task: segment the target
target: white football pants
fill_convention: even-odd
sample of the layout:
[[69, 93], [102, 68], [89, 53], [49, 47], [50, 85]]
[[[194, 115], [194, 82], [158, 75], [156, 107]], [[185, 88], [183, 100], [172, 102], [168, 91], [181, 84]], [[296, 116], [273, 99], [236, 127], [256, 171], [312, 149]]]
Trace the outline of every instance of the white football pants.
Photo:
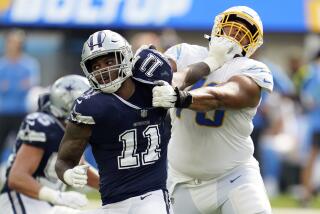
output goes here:
[[173, 183], [172, 181], [178, 179], [174, 178], [172, 180], [173, 173], [176, 177], [179, 173], [169, 168], [168, 188], [171, 192], [171, 200], [173, 208], [175, 214], [271, 214], [272, 211], [260, 173], [258, 166], [239, 166], [227, 174], [216, 179], [204, 181], [197, 179], [195, 179], [180, 183]]
[[81, 214], [173, 214], [170, 204], [169, 200], [169, 196], [167, 192], [162, 190], [157, 190], [155, 191], [149, 192], [142, 195], [130, 198], [119, 202], [108, 204], [100, 208], [95, 210], [91, 210], [81, 211]]

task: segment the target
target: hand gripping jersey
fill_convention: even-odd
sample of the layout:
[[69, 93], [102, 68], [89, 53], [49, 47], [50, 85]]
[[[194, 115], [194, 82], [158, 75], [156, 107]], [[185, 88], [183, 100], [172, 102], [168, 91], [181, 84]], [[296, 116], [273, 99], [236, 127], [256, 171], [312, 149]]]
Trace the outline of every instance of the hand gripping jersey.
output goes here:
[[[93, 130], [89, 142], [92, 147], [93, 154], [97, 163], [100, 176], [100, 191], [103, 205], [124, 200], [128, 198], [140, 195], [153, 190], [166, 189], [167, 167], [167, 145], [170, 137], [166, 128], [165, 118], [166, 114], [166, 110], [161, 108], [152, 108], [152, 85], [134, 80], [136, 85], [134, 94], [127, 100], [125, 100], [115, 94], [102, 93], [94, 90], [90, 90], [81, 97], [76, 100], [74, 107], [69, 120], [74, 123], [92, 125]], [[163, 72], [163, 69], [169, 69], [171, 75], [170, 82], [172, 77], [170, 66], [158, 55], [153, 54], [154, 59], [150, 60], [146, 57], [145, 59], [141, 58], [142, 61], [141, 66], [135, 66], [133, 72], [149, 73], [151, 76], [139, 76], [140, 79], [146, 80]], [[157, 66], [151, 66], [159, 61], [163, 62]], [[143, 67], [144, 61], [146, 59], [146, 67]]]
[[[242, 164], [249, 164], [253, 159], [253, 143], [250, 135], [253, 129], [253, 125], [252, 120], [257, 110], [258, 106], [253, 108], [246, 108], [239, 110], [220, 109], [207, 112], [197, 112], [186, 109], [172, 109], [171, 114], [173, 126], [168, 155], [169, 162], [173, 169], [187, 176], [202, 179], [211, 179], [217, 177]], [[213, 87], [218, 84], [225, 82], [235, 75], [244, 75], [251, 78], [263, 89], [271, 91], [273, 87], [272, 75], [268, 68], [262, 63], [245, 57], [238, 57], [226, 63], [219, 69], [213, 72], [203, 79], [194, 84], [190, 89], [193, 89], [209, 85]], [[191, 45], [183, 44], [185, 52], [180, 52], [178, 56], [173, 49], [179, 49], [179, 45], [171, 48], [171, 53], [165, 53], [175, 60], [177, 60], [177, 64], [186, 66], [195, 62], [202, 61], [193, 53], [198, 50], [204, 50], [196, 46], [192, 47]], [[187, 55], [191, 49], [194, 57], [192, 61]], [[189, 58], [188, 62], [182, 60]]]
[[[64, 128], [60, 121], [59, 121], [54, 117], [50, 114], [43, 112], [36, 112], [30, 114], [26, 116], [21, 125], [17, 137], [16, 144], [14, 148], [14, 152], [10, 155], [9, 160], [9, 166], [6, 173], [7, 178], [9, 174], [16, 155], [18, 152], [22, 144], [24, 144], [44, 149], [44, 153], [39, 165], [35, 172], [34, 171], [33, 177], [41, 184], [57, 190], [64, 190], [65, 186], [58, 178], [56, 174], [54, 166], [57, 158], [57, 154], [60, 143], [64, 133]], [[8, 185], [8, 181], [6, 181], [1, 193], [11, 191]]]

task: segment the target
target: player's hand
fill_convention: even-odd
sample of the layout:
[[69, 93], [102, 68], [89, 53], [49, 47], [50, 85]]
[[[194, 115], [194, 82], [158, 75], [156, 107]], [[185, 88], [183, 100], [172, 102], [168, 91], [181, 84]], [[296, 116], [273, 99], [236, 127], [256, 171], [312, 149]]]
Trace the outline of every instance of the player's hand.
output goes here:
[[237, 55], [241, 55], [242, 49], [238, 44], [230, 39], [228, 39], [224, 37], [211, 37], [211, 40], [209, 44], [209, 50], [208, 57], [202, 61], [204, 62], [210, 67], [210, 71], [212, 72], [217, 69], [221, 67], [224, 63], [232, 59]]
[[173, 87], [168, 83], [164, 81], [158, 81], [154, 83], [158, 86], [155, 86], [152, 91], [153, 95], [152, 101], [152, 105], [155, 107], [159, 107], [170, 108], [174, 107], [177, 100], [177, 95]]
[[40, 189], [39, 194], [39, 199], [45, 201], [47, 201], [53, 204], [57, 205], [66, 206], [74, 208], [80, 208], [86, 205], [87, 205], [88, 201], [85, 195], [82, 194], [77, 192], [71, 191], [65, 192], [61, 192], [44, 186]]
[[80, 165], [70, 169], [66, 170], [64, 173], [63, 178], [66, 183], [71, 186], [77, 188], [83, 188], [87, 183], [88, 176], [87, 175], [87, 171], [89, 167], [88, 165]]
[[152, 91], [153, 95], [152, 103], [153, 107], [173, 108], [174, 107], [181, 108], [185, 108], [189, 106], [192, 102], [192, 97], [188, 92], [184, 91], [180, 91], [177, 87], [173, 88], [170, 84], [164, 81], [156, 81], [155, 84], [158, 85], [154, 87]]

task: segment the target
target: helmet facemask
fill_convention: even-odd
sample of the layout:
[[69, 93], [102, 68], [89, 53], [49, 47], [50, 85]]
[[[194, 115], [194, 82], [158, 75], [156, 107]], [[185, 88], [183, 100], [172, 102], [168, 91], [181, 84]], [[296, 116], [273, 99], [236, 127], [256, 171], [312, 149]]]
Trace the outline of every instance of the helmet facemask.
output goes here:
[[[101, 91], [107, 93], [111, 93], [115, 92], [120, 88], [122, 84], [131, 74], [131, 62], [127, 63], [127, 61], [123, 55], [121, 49], [116, 51], [111, 51], [87, 61], [85, 65], [88, 72], [87, 77], [90, 83], [93, 88]], [[109, 66], [93, 71], [92, 72], [95, 60], [99, 58], [104, 58], [102, 57], [106, 57], [110, 60], [111, 58], [114, 62], [113, 65]]]
[[256, 50], [258, 48], [262, 45], [263, 41], [262, 36], [262, 32], [259, 27], [252, 18], [244, 13], [242, 14], [237, 14], [234, 12], [226, 12], [217, 16], [215, 20], [215, 24], [212, 32], [212, 36], [225, 37], [232, 40], [238, 44], [242, 49], [242, 55], [248, 57], [252, 55]]

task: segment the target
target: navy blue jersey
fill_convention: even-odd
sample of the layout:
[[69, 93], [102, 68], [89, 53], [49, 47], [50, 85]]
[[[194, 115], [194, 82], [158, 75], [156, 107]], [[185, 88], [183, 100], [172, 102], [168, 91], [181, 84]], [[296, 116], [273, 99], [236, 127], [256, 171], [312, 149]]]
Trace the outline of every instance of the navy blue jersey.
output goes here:
[[[9, 156], [9, 166], [6, 173], [7, 178], [14, 162], [16, 156], [22, 144], [26, 144], [32, 146], [40, 148], [44, 150], [44, 154], [38, 167], [32, 176], [36, 179], [42, 184], [50, 187], [56, 189], [61, 189], [65, 186], [58, 178], [54, 168], [57, 157], [57, 154], [60, 143], [64, 133], [64, 128], [62, 124], [56, 118], [49, 114], [42, 112], [36, 112], [30, 114], [26, 116], [21, 125], [18, 133], [16, 142], [13, 153]], [[1, 193], [5, 192], [10, 191], [7, 180]]]
[[165, 122], [166, 110], [161, 108], [152, 108], [152, 88], [150, 85], [135, 81], [136, 87], [134, 93], [129, 100], [125, 100], [115, 94], [110, 94], [102, 93], [91, 90], [87, 92], [81, 97], [76, 100], [73, 110], [69, 119], [71, 122], [83, 124], [91, 124], [93, 129], [89, 142], [92, 146], [92, 150], [98, 166], [100, 177], [100, 191], [103, 204], [113, 203], [151, 191], [166, 188], [167, 168], [167, 146], [169, 138]]

